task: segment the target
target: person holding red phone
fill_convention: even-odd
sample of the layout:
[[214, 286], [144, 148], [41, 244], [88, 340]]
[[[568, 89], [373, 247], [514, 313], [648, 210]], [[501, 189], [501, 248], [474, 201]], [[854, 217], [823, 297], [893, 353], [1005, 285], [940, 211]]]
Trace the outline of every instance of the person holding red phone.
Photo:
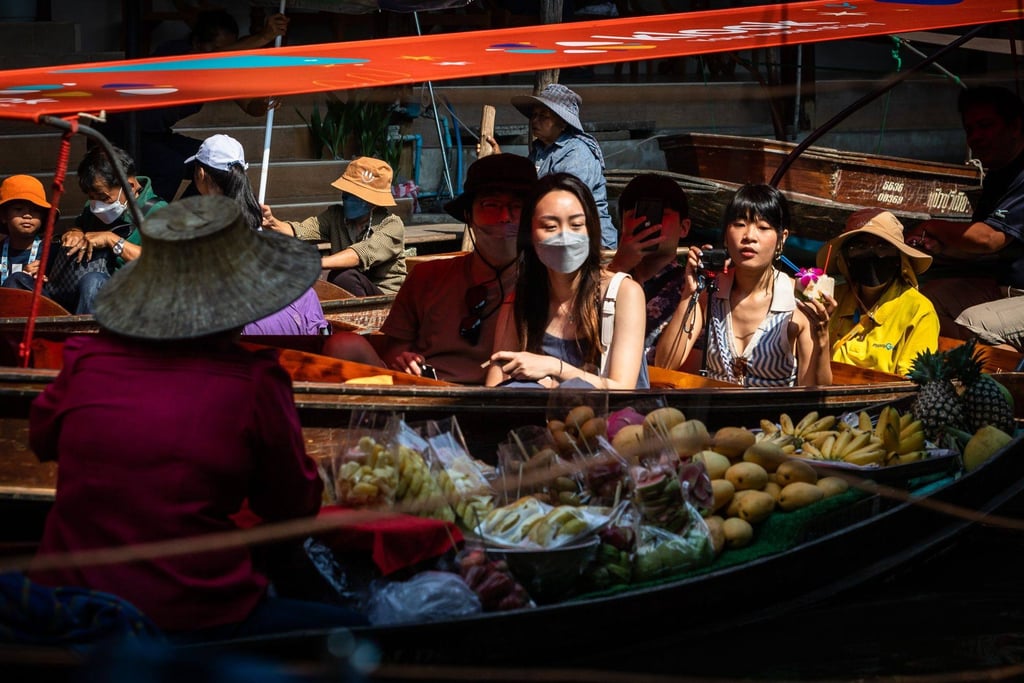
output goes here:
[[644, 351], [649, 363], [654, 363], [656, 347], [661, 334], [678, 306], [685, 274], [685, 267], [679, 263], [676, 252], [681, 239], [687, 236], [691, 226], [686, 195], [676, 182], [667, 176], [654, 173], [636, 175], [625, 187], [618, 201], [619, 223], [622, 227], [619, 238], [619, 246], [609, 266], [610, 271], [627, 272], [643, 287], [646, 298], [646, 321]]

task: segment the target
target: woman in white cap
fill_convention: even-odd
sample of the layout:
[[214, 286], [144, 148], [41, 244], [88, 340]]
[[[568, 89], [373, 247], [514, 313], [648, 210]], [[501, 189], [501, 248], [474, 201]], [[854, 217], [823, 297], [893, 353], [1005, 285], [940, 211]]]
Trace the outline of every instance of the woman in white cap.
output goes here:
[[[537, 95], [517, 96], [511, 99], [512, 105], [530, 120], [530, 132], [533, 137], [529, 157], [536, 165], [538, 177], [558, 172], [574, 174], [589, 188], [597, 207], [601, 230], [601, 246], [606, 249], [616, 249], [618, 242], [618, 234], [610, 215], [608, 205], [603, 153], [597, 140], [583, 131], [579, 115], [582, 98], [568, 87], [557, 83], [549, 85]], [[500, 150], [494, 138], [487, 138], [497, 154]]]
[[[193, 182], [200, 195], [222, 195], [233, 199], [239, 206], [244, 220], [252, 230], [262, 230], [262, 211], [254, 195], [246, 172], [248, 168], [241, 143], [228, 135], [216, 134], [205, 139], [196, 155], [186, 159], [186, 164], [193, 164]], [[309, 288], [300, 297], [283, 308], [262, 319], [251, 322], [243, 329], [243, 334], [268, 335], [306, 335], [327, 334], [330, 330], [315, 290]]]
[[303, 240], [330, 241], [332, 253], [322, 258], [322, 268], [329, 270], [328, 280], [357, 296], [396, 294], [407, 274], [404, 257], [405, 239], [404, 225], [400, 217], [389, 212], [387, 208], [397, 206], [391, 189], [393, 172], [386, 162], [370, 157], [360, 157], [350, 161], [342, 175], [330, 185], [343, 192], [343, 204], [331, 206], [319, 215], [300, 221], [281, 221], [274, 217], [269, 206], [263, 205], [263, 226]]
[[[40, 459], [60, 461], [55, 502], [47, 518], [37, 560], [62, 553], [175, 541], [235, 530], [232, 517], [244, 504], [266, 522], [316, 515], [323, 489], [315, 463], [307, 456], [290, 380], [273, 351], [251, 351], [236, 343], [241, 327], [287, 305], [308, 289], [321, 271], [315, 248], [270, 232], [255, 232], [246, 225], [236, 204], [224, 197], [187, 197], [160, 210], [141, 226], [143, 253], [115, 274], [97, 296], [95, 316], [104, 333], [68, 339], [61, 373], [31, 405], [30, 445]], [[188, 554], [173, 554], [108, 565], [64, 563], [45, 568], [37, 562], [32, 578], [46, 585], [79, 586], [115, 594], [131, 602], [170, 635], [204, 639], [227, 638], [277, 631], [366, 623], [361, 615], [339, 607], [269, 596], [268, 579], [255, 569], [249, 547], [230, 546]]]
[[924, 350], [937, 351], [940, 323], [935, 307], [918, 289], [917, 277], [929, 268], [933, 257], [906, 244], [903, 226], [892, 213], [878, 209], [865, 209], [854, 213], [848, 218], [844, 232], [831, 240], [819, 250], [817, 257], [818, 266], [836, 272], [846, 278], [846, 283], [838, 286], [835, 296], [838, 306], [830, 319], [829, 328], [833, 360], [865, 368], [906, 376], [915, 357]]

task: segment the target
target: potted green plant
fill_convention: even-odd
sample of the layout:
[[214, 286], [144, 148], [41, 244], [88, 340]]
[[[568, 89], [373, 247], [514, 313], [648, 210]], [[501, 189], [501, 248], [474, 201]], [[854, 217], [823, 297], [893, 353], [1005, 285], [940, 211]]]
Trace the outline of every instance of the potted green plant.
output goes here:
[[391, 115], [391, 105], [362, 99], [357, 96], [345, 101], [328, 92], [325, 111], [321, 116], [319, 103], [314, 103], [309, 119], [299, 114], [309, 129], [313, 139], [314, 157], [321, 160], [325, 151], [335, 159], [369, 156], [384, 160], [394, 168], [398, 161], [401, 149], [400, 140], [390, 140], [388, 132]]

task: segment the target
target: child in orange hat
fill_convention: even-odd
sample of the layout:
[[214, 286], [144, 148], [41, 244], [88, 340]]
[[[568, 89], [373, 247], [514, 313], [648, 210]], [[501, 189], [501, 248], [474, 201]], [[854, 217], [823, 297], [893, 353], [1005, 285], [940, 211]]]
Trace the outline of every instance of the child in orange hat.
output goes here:
[[32, 289], [39, 269], [42, 238], [39, 234], [51, 205], [46, 199], [44, 187], [40, 181], [30, 175], [15, 175], [9, 177], [0, 184], [0, 233], [6, 236], [0, 247], [0, 285], [22, 289]]

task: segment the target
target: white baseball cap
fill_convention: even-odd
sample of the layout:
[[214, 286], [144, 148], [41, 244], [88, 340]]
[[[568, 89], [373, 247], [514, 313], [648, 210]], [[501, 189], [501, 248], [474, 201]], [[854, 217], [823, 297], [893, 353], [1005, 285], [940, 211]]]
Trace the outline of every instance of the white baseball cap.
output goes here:
[[196, 154], [186, 159], [186, 165], [196, 160], [207, 166], [223, 171], [228, 171], [232, 165], [237, 164], [241, 165], [243, 169], [247, 170], [249, 166], [244, 160], [244, 150], [240, 142], [230, 136], [223, 134], [216, 134], [205, 139]]

